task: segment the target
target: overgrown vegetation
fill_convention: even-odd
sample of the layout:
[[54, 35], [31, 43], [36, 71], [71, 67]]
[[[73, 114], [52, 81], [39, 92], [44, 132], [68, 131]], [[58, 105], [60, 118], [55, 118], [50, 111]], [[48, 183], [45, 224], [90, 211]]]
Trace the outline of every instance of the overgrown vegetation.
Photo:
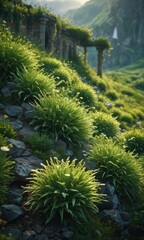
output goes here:
[[103, 181], [109, 181], [114, 185], [119, 196], [124, 200], [136, 201], [141, 195], [143, 186], [143, 172], [141, 167], [134, 157], [131, 153], [127, 153], [119, 146], [110, 139], [104, 138], [106, 137], [100, 136], [102, 137], [97, 137], [94, 141], [92, 148], [89, 154], [89, 159], [95, 163], [98, 170], [98, 175], [99, 179], [103, 179]]
[[50, 160], [50, 163], [47, 162], [47, 165], [43, 166], [43, 169], [34, 170], [31, 178], [30, 179], [30, 185], [26, 186], [26, 190], [30, 195], [27, 204], [35, 211], [41, 211], [45, 214], [46, 222], [47, 224], [58, 212], [62, 223], [64, 221], [65, 217], [69, 216], [73, 219], [79, 224], [88, 221], [91, 217], [91, 215], [97, 214], [98, 210], [96, 205], [100, 202], [101, 196], [98, 192], [99, 186], [100, 188], [100, 183], [95, 181], [95, 174], [90, 170], [86, 171], [84, 166], [82, 162], [76, 164], [76, 160], [74, 160], [70, 163], [69, 158], [65, 161], [61, 160], [61, 161], [55, 158]]
[[[108, 180], [114, 186], [124, 205], [127, 202], [133, 202], [133, 221], [141, 223], [144, 216], [144, 207], [141, 203], [144, 196], [143, 188], [144, 160], [144, 153], [143, 149], [144, 141], [143, 131], [144, 125], [144, 113], [142, 89], [137, 90], [131, 76], [126, 72], [122, 76], [113, 74], [100, 78], [96, 75], [95, 71], [83, 62], [82, 58], [75, 59], [75, 62], [69, 62], [61, 61], [36, 49], [31, 43], [27, 42], [21, 38], [17, 38], [1, 25], [0, 28], [0, 53], [1, 88], [6, 85], [8, 80], [15, 83], [15, 95], [19, 97], [18, 102], [26, 101], [33, 104], [34, 110], [34, 116], [31, 125], [34, 126], [35, 132], [26, 140], [34, 154], [38, 153], [42, 155], [44, 160], [49, 159], [49, 153], [55, 140], [63, 140], [70, 148], [74, 146], [74, 152], [71, 161], [60, 161], [52, 159], [41, 169], [35, 171], [30, 184], [27, 189], [29, 193], [29, 201], [36, 212], [40, 210], [46, 212], [46, 221], [50, 221], [58, 212], [62, 222], [65, 216], [69, 216], [77, 222], [82, 222], [89, 218], [92, 225], [88, 227], [93, 231], [96, 219], [92, 212], [97, 212], [97, 205], [100, 196], [97, 191], [100, 185], [99, 183], [94, 181], [94, 174], [90, 171], [85, 171], [85, 168], [81, 162], [72, 160], [75, 157], [77, 149], [81, 148], [80, 160], [82, 155], [95, 163], [97, 171], [97, 176], [100, 182], [104, 182]], [[0, 201], [3, 202], [6, 196], [8, 187], [11, 181], [11, 171], [12, 167], [11, 163], [6, 156], [7, 147], [7, 143], [4, 137], [15, 138], [15, 132], [5, 119], [0, 121], [0, 140], [1, 144], [0, 157], [0, 181], [1, 185], [0, 192]], [[82, 230], [78, 229], [75, 235], [76, 239], [95, 239], [85, 226]], [[105, 231], [102, 235], [103, 239], [112, 239], [113, 230], [106, 226]], [[98, 230], [102, 231], [104, 225], [97, 220], [100, 225]], [[48, 181], [47, 187], [44, 181]], [[135, 207], [136, 202], [140, 205]], [[141, 79], [143, 73], [141, 68]], [[133, 71], [130, 67], [129, 71]], [[52, 152], [55, 156], [56, 152]], [[88, 154], [84, 155], [83, 152]]]
[[44, 95], [42, 99], [41, 97], [35, 104], [34, 107], [35, 109], [34, 113], [34, 117], [32, 123], [36, 130], [49, 135], [52, 139], [56, 140], [60, 138], [73, 145], [77, 145], [81, 144], [84, 140], [89, 140], [92, 136], [92, 124], [90, 119], [85, 109], [81, 107], [75, 102], [71, 99], [65, 98], [67, 97], [55, 95], [49, 96]]
[[7, 157], [7, 151], [9, 151], [7, 144], [7, 140], [0, 134], [0, 185], [1, 183], [0, 192], [0, 203], [3, 203], [6, 198], [6, 196], [8, 192], [8, 188], [10, 183], [11, 183], [12, 179], [12, 165], [13, 165], [12, 161], [9, 161]]

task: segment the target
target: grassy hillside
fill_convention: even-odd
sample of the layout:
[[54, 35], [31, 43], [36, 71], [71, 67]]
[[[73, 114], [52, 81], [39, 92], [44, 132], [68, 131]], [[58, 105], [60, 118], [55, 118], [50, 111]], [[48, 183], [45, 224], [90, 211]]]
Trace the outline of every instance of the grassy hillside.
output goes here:
[[[34, 210], [39, 212], [44, 211], [43, 215], [47, 222], [59, 214], [62, 222], [70, 218], [76, 223], [82, 223], [81, 227], [77, 224], [75, 239], [95, 239], [93, 232], [98, 221], [97, 226], [103, 239], [114, 239], [113, 232], [113, 224], [109, 223], [109, 227], [100, 221], [96, 215], [101, 197], [98, 190], [102, 184], [99, 183], [109, 181], [115, 188], [117, 194], [125, 207], [131, 215], [132, 222], [130, 228], [133, 233], [137, 225], [143, 226], [144, 212], [143, 200], [144, 198], [144, 184], [143, 180], [144, 176], [144, 105], [143, 107], [144, 98], [142, 90], [137, 90], [131, 81], [132, 76], [128, 77], [131, 71], [138, 79], [143, 77], [142, 68], [143, 60], [132, 66], [122, 69], [125, 72], [118, 75], [120, 71], [106, 75], [102, 79], [98, 78], [95, 72], [79, 58], [73, 62], [66, 62], [40, 51], [37, 47], [19, 37], [17, 38], [1, 25], [0, 28], [0, 83], [1, 90], [6, 87], [8, 83], [14, 84], [15, 88], [12, 92], [12, 96], [13, 102], [1, 93], [0, 97], [1, 103], [7, 106], [8, 104], [19, 105], [25, 102], [33, 106], [33, 117], [31, 121], [26, 123], [32, 126], [34, 132], [27, 141], [33, 152], [44, 160], [45, 164], [45, 170], [37, 170], [31, 183], [27, 189], [29, 198], [26, 203], [32, 204]], [[8, 186], [11, 180], [7, 177], [10, 173], [10, 166], [6, 157], [5, 152], [1, 157], [1, 169], [7, 169], [7, 172], [0, 171], [0, 178], [8, 180], [3, 182], [2, 192], [0, 189], [0, 201], [4, 201]], [[50, 160], [52, 143], [58, 140], [63, 141], [73, 153], [71, 163], [61, 148], [53, 152], [53, 157], [57, 157], [56, 161]], [[82, 158], [93, 163], [98, 174], [95, 177], [95, 172], [87, 171], [80, 161]], [[6, 124], [0, 128], [1, 143], [4, 142], [2, 146], [6, 143], [9, 132]], [[89, 221], [90, 227], [88, 229], [84, 223]], [[138, 65], [141, 70], [139, 75], [137, 75], [137, 69]], [[79, 164], [74, 163], [76, 157]], [[37, 189], [33, 183], [39, 184]], [[4, 115], [4, 110], [1, 110], [1, 114]], [[40, 198], [39, 192], [42, 194]]]

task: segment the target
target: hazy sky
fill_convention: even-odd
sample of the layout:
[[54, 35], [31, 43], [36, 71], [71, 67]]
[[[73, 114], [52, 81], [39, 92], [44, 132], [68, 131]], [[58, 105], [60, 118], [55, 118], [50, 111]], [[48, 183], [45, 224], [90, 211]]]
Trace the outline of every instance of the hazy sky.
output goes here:
[[72, 0], [74, 1], [68, 0], [23, 0], [23, 2], [33, 4], [31, 5], [36, 4], [47, 3], [48, 10], [49, 8], [51, 11], [61, 15], [65, 14], [68, 10], [78, 8], [82, 5], [84, 4], [89, 0]]

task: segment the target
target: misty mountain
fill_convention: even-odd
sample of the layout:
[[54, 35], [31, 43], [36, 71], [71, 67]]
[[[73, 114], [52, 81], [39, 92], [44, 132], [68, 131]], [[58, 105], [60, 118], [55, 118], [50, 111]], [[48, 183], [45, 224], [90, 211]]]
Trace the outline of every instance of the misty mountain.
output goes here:
[[142, 0], [90, 0], [78, 9], [70, 11], [65, 15], [69, 20], [70, 22], [74, 22], [79, 25], [84, 25], [93, 28], [96, 37], [100, 36], [104, 36], [109, 37], [112, 44], [113, 48], [110, 65], [123, 65], [128, 64], [136, 58], [143, 56], [144, 48], [144, 1]]

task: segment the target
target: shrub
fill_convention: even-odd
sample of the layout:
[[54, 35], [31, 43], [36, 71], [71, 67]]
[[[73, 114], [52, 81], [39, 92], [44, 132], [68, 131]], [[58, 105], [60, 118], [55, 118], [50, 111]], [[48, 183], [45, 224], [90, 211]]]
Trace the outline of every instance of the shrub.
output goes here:
[[89, 154], [89, 158], [90, 160], [95, 162], [96, 166], [97, 169], [98, 167], [98, 178], [104, 181], [110, 181], [111, 184], [113, 184], [117, 192], [122, 198], [122, 199], [134, 201], [138, 199], [140, 197], [142, 186], [143, 188], [143, 174], [142, 169], [140, 165], [136, 160], [132, 154], [128, 152], [128, 153], [124, 151], [121, 147], [115, 144], [112, 140], [113, 139], [107, 139], [103, 137], [97, 137]]
[[26, 140], [27, 140], [27, 141], [34, 150], [38, 151], [45, 152], [47, 153], [51, 148], [53, 144], [53, 142], [47, 135], [38, 133], [32, 133], [32, 134], [28, 136]]
[[144, 154], [144, 131], [140, 129], [141, 130], [136, 129], [135, 130], [131, 130], [124, 133], [123, 136], [123, 142], [127, 151], [131, 151], [135, 154], [142, 155], [140, 154]]
[[4, 138], [5, 137], [10, 138], [14, 138], [16, 134], [16, 133], [12, 125], [9, 124], [6, 120], [7, 116], [5, 115], [3, 119], [0, 120], [0, 134], [2, 134]]
[[62, 223], [67, 215], [74, 219], [75, 222], [81, 223], [87, 221], [91, 216], [91, 214], [97, 213], [98, 209], [96, 205], [101, 199], [101, 195], [97, 192], [101, 184], [95, 180], [95, 174], [90, 170], [86, 172], [85, 167], [81, 161], [77, 165], [75, 159], [70, 163], [69, 159], [60, 161], [56, 158], [50, 160], [50, 163], [47, 162], [47, 165], [43, 165], [43, 169], [33, 170], [33, 174], [30, 180], [30, 184], [26, 187], [26, 191], [30, 194], [29, 198], [26, 204], [30, 206], [34, 211], [42, 211], [46, 216], [46, 224], [59, 212], [61, 220]]
[[127, 96], [133, 96], [134, 95], [134, 91], [129, 88], [126, 89], [126, 88], [122, 90], [121, 93]]
[[34, 107], [35, 109], [34, 114], [34, 118], [32, 122], [32, 125], [34, 125], [36, 130], [40, 130], [39, 131], [49, 135], [51, 138], [56, 140], [58, 139], [62, 139], [68, 143], [70, 143], [74, 145], [80, 144], [85, 140], [89, 139], [92, 135], [92, 126], [91, 121], [87, 114], [86, 110], [81, 107], [75, 102], [71, 99], [66, 98], [62, 96], [58, 96], [54, 95], [56, 96], [45, 96], [41, 98], [35, 103]]
[[110, 90], [106, 92], [106, 96], [111, 100], [114, 101], [118, 99], [118, 93], [117, 92], [113, 90]]
[[144, 91], [144, 78], [142, 78], [140, 79], [135, 81], [133, 85], [134, 85], [134, 87], [142, 91]]
[[0, 240], [11, 240], [14, 239], [10, 236], [4, 235], [5, 234], [0, 234]]
[[95, 107], [98, 100], [95, 92], [93, 88], [87, 84], [83, 83], [80, 83], [76, 85], [72, 88], [71, 93], [72, 96], [76, 96], [80, 103], [84, 104], [87, 107], [92, 108], [90, 107]]
[[122, 112], [122, 113], [119, 120], [122, 122], [126, 123], [128, 126], [131, 126], [134, 122], [133, 116], [129, 113], [125, 112]]
[[21, 43], [19, 39], [14, 38], [12, 34], [8, 32], [8, 30], [4, 28], [3, 24], [1, 27], [0, 25], [0, 71], [1, 73], [0, 78], [2, 81], [5, 80], [9, 80], [13, 79], [13, 74], [16, 74], [18, 70], [21, 71], [25, 68], [28, 69], [37, 68], [38, 66], [38, 60], [33, 50], [32, 49], [31, 45], [27, 43], [23, 44]]
[[45, 57], [41, 59], [41, 63], [43, 68], [46, 73], [51, 74], [57, 69], [58, 69], [63, 66], [61, 62], [55, 58], [54, 58]]
[[12, 170], [12, 163], [13, 165], [12, 161], [9, 161], [6, 156], [6, 152], [8, 149], [6, 145], [7, 145], [6, 139], [0, 134], [0, 185], [1, 183], [0, 190], [0, 203], [4, 203], [3, 202], [5, 199], [8, 189], [8, 187], [12, 179], [11, 168]]
[[53, 72], [53, 75], [57, 84], [61, 87], [67, 87], [71, 85], [72, 84], [72, 80], [71, 75], [67, 69], [64, 68], [66, 67], [62, 67], [57, 69]]
[[39, 71], [33, 70], [30, 71], [25, 69], [22, 73], [19, 72], [18, 76], [15, 76], [15, 78], [16, 88], [14, 92], [18, 95], [20, 100], [23, 101], [34, 101], [41, 93], [51, 94], [55, 87], [54, 79], [51, 77], [50, 77]]
[[117, 100], [115, 103], [115, 107], [119, 108], [123, 108], [125, 104], [123, 100]]
[[120, 123], [121, 123], [121, 127], [126, 125], [123, 124], [129, 125], [127, 126], [132, 126], [132, 125], [134, 122], [133, 116], [129, 113], [127, 112], [122, 111], [124, 110], [120, 110], [116, 108], [113, 108], [112, 111], [112, 116], [117, 118]]
[[119, 122], [114, 118], [112, 116], [102, 112], [98, 112], [93, 114], [92, 115], [93, 122], [94, 128], [94, 136], [97, 135], [105, 134], [108, 137], [113, 137], [118, 133], [119, 129]]

